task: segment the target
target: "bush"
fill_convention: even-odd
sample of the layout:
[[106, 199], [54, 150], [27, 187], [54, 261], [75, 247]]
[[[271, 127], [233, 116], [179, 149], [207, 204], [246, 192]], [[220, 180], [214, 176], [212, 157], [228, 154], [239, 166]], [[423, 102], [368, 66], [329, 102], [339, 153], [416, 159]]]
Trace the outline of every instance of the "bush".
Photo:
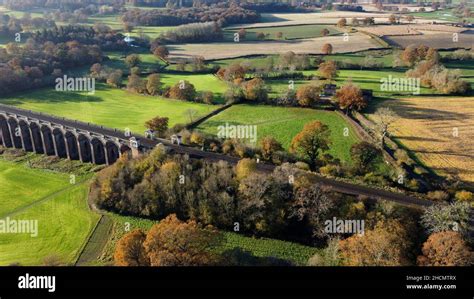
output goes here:
[[436, 201], [446, 201], [449, 199], [449, 195], [447, 192], [440, 190], [435, 190], [437, 191], [432, 191], [428, 192], [426, 196], [429, 200]]
[[471, 192], [465, 190], [461, 190], [461, 191], [456, 192], [455, 197], [456, 201], [460, 201], [473, 202], [474, 200], [474, 194]]

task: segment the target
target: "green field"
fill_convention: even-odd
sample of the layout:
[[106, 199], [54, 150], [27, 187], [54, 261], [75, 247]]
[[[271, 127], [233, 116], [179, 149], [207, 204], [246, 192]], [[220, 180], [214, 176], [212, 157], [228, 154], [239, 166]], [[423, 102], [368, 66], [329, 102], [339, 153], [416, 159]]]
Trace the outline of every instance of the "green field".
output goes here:
[[[298, 265], [305, 265], [310, 257], [317, 253], [319, 249], [294, 243], [272, 239], [247, 237], [236, 233], [228, 232], [223, 232], [224, 236], [224, 241], [215, 251], [219, 253], [236, 248], [240, 248], [258, 257], [273, 257], [289, 261]], [[144, 231], [148, 231], [156, 222], [149, 220], [133, 217], [129, 217], [113, 214], [109, 214], [115, 223], [114, 230], [111, 238], [105, 249], [101, 258], [100, 263], [105, 264], [109, 264], [113, 262], [113, 255], [116, 242], [126, 233], [125, 228], [127, 224], [130, 231], [138, 228]]]
[[131, 93], [121, 89], [109, 88], [105, 85], [97, 83], [95, 95], [89, 95], [84, 93], [64, 92], [58, 92], [53, 89], [42, 89], [16, 96], [1, 99], [0, 103], [14, 105], [23, 108], [69, 118], [106, 126], [123, 130], [127, 128], [134, 132], [141, 133], [145, 130], [144, 122], [158, 115], [164, 117], [169, 117], [169, 125], [170, 127], [178, 123], [187, 123], [191, 120], [184, 113], [189, 109], [197, 110], [197, 115], [204, 115], [218, 108], [217, 106], [193, 103], [157, 97], [147, 96]]
[[0, 234], [0, 265], [7, 265], [18, 262], [22, 265], [41, 265], [45, 257], [55, 256], [61, 263], [68, 264], [74, 263], [90, 231], [98, 219], [98, 216], [89, 211], [86, 201], [88, 189], [87, 184], [70, 185], [69, 180], [69, 175], [28, 168], [25, 163], [10, 162], [0, 159], [0, 211], [2, 219], [29, 220], [38, 220], [38, 237], [33, 237], [29, 234]]
[[[266, 136], [272, 136], [280, 142], [286, 150], [289, 148], [292, 138], [300, 132], [305, 124], [314, 120], [318, 120], [328, 125], [331, 130], [331, 138], [332, 144], [329, 151], [333, 156], [338, 158], [342, 161], [350, 162], [350, 147], [359, 140], [358, 139], [350, 126], [346, 123], [344, 119], [335, 113], [336, 112], [300, 108], [278, 107], [241, 104], [232, 107], [211, 118], [199, 126], [197, 129], [210, 134], [217, 134], [218, 126], [223, 125], [227, 122], [231, 125], [257, 125], [257, 135], [259, 140]], [[349, 136], [344, 137], [344, 129], [349, 127]]]
[[453, 22], [458, 22], [464, 19], [468, 21], [469, 22], [473, 22], [474, 18], [463, 18], [465, 17], [459, 18], [453, 14], [453, 10], [451, 9], [447, 9], [445, 10], [441, 10], [429, 12], [418, 12], [410, 13], [414, 16], [421, 17], [421, 18], [434, 19]]
[[[310, 38], [321, 37], [321, 30], [326, 28], [330, 31], [329, 35], [336, 35], [341, 33], [334, 26], [328, 25], [299, 25], [295, 26], [266, 27], [250, 29], [246, 29], [246, 37], [241, 40], [248, 41], [255, 41], [259, 40], [256, 36], [260, 31], [266, 35], [266, 40], [279, 40], [276, 35], [279, 32], [283, 33], [283, 37], [281, 39], [285, 40]], [[234, 41], [234, 35], [239, 29], [229, 29], [224, 31], [225, 35], [225, 39], [230, 41]]]

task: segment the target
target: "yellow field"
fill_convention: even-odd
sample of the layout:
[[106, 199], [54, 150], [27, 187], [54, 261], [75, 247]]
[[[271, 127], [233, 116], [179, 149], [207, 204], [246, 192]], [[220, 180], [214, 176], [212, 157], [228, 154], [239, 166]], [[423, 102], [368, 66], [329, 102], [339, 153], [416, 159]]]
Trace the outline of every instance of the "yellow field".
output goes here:
[[474, 182], [474, 97], [437, 97], [433, 98], [421, 98], [401, 99], [383, 103], [383, 106], [390, 106], [401, 117], [394, 125], [391, 133], [407, 147], [414, 152], [421, 161], [441, 175], [454, 175], [465, 181]]

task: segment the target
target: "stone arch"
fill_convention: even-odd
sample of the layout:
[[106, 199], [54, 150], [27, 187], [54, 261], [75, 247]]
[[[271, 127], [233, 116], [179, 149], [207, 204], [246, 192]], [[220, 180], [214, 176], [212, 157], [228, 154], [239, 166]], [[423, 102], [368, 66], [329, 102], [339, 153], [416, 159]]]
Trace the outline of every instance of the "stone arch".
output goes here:
[[109, 141], [107, 141], [105, 146], [106, 150], [107, 158], [107, 162], [109, 165], [115, 163], [119, 157], [120, 156], [119, 145], [118, 146], [115, 142]]
[[59, 128], [55, 128], [53, 129], [53, 133], [54, 143], [57, 157], [66, 158], [68, 157], [68, 152], [66, 148], [66, 145], [64, 136], [63, 131]]
[[93, 163], [98, 164], [107, 164], [107, 158], [104, 145], [101, 140], [97, 138], [93, 138], [90, 142], [91, 143], [92, 151]]
[[19, 128], [18, 122], [16, 118], [10, 117], [8, 120], [8, 122], [10, 130], [10, 135], [12, 139], [13, 146], [18, 149], [22, 149], [23, 147], [22, 143], [20, 127]]
[[68, 131], [64, 134], [68, 158], [72, 160], [79, 160], [80, 158], [78, 145], [78, 141], [76, 137], [72, 132]]
[[84, 163], [89, 162], [93, 162], [92, 157], [91, 144], [89, 138], [82, 134], [79, 134], [77, 138], [78, 147], [79, 151], [79, 159]]
[[43, 145], [43, 140], [41, 132], [40, 126], [37, 122], [32, 122], [29, 127], [30, 127], [32, 142], [33, 147], [35, 152], [39, 154], [43, 154], [45, 153]]
[[2, 144], [6, 147], [13, 147], [13, 142], [11, 138], [9, 127], [7, 119], [4, 115], [0, 115], [0, 134], [1, 144]]
[[53, 137], [52, 130], [49, 126], [45, 125], [41, 125], [41, 132], [43, 143], [44, 150], [45, 154], [50, 155], [56, 155], [56, 154]]
[[32, 152], [33, 150], [33, 144], [32, 137], [30, 131], [29, 123], [28, 122], [24, 120], [20, 120], [19, 123], [23, 147], [24, 150], [27, 151]]

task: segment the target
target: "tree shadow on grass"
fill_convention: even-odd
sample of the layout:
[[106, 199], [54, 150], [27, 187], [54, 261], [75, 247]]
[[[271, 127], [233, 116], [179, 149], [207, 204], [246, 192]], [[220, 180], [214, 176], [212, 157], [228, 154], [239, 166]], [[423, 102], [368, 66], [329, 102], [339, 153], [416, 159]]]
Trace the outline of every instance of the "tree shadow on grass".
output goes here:
[[225, 265], [230, 266], [291, 266], [294, 264], [287, 260], [274, 257], [258, 257], [254, 255], [250, 252], [238, 247], [232, 249], [224, 251], [222, 255]]
[[[22, 93], [21, 95], [14, 96], [10, 98], [1, 99], [0, 102], [4, 104], [11, 105], [18, 105], [26, 103], [46, 103], [50, 104], [67, 102], [74, 103], [84, 103], [82, 102], [95, 103], [102, 102], [103, 99], [95, 95], [84, 92], [69, 92], [57, 91], [53, 89], [42, 89], [34, 92], [30, 92], [26, 94]], [[99, 90], [104, 89], [103, 87], [100, 87], [95, 90]]]

